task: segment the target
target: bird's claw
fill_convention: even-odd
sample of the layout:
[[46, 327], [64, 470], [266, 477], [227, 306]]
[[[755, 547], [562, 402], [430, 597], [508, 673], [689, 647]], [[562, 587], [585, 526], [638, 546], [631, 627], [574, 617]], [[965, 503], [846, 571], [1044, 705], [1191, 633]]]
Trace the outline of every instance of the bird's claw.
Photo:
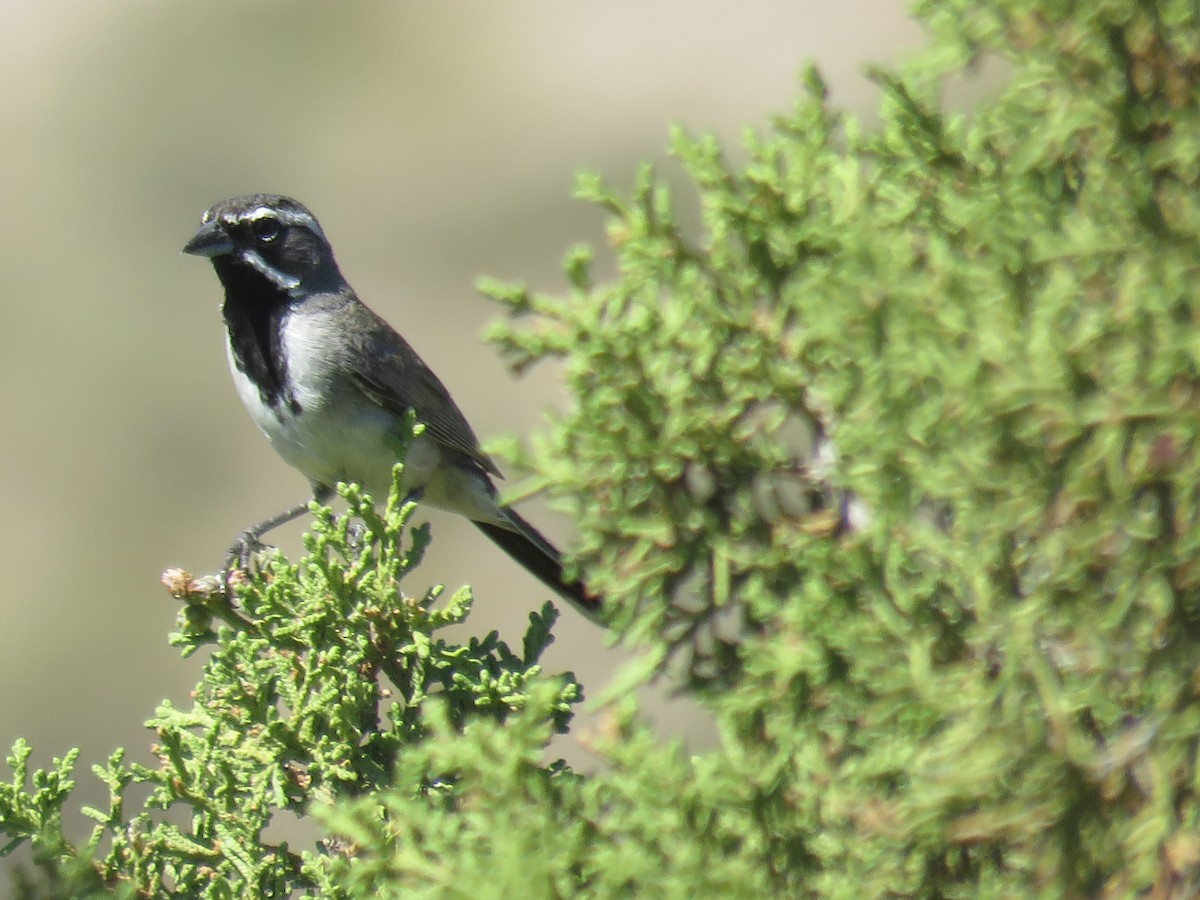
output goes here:
[[365, 543], [368, 530], [366, 525], [361, 520], [355, 519], [351, 519], [347, 524], [346, 528], [347, 544], [348, 548], [356, 551], [361, 550]]
[[268, 549], [267, 545], [262, 542], [256, 532], [252, 529], [243, 532], [239, 535], [227, 553], [222, 572], [222, 583], [228, 587], [235, 581], [239, 583], [243, 581], [249, 576], [251, 564], [256, 555]]

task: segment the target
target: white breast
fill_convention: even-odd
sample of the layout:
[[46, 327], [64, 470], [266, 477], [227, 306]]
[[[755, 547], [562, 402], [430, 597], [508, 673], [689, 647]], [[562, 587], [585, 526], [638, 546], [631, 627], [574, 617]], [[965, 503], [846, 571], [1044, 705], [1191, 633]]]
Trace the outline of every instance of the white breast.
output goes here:
[[[333, 487], [338, 481], [356, 481], [380, 501], [386, 496], [398, 450], [395, 417], [367, 400], [344, 377], [339, 378], [332, 368], [334, 358], [327, 343], [336, 336], [327, 311], [306, 312], [302, 315], [290, 314], [282, 323], [282, 342], [287, 361], [286, 386], [301, 409], [298, 414], [284, 403], [273, 409], [264, 402], [256, 385], [236, 366], [227, 340], [227, 353], [237, 392], [250, 414], [280, 456], [312, 482]], [[405, 481], [415, 486], [427, 479], [438, 463], [436, 446], [411, 450]]]
[[[282, 342], [287, 361], [286, 384], [301, 409], [297, 414], [286, 403], [273, 408], [264, 403], [257, 387], [236, 366], [227, 340], [227, 352], [238, 395], [277, 453], [314, 483], [331, 487], [342, 481], [359, 483], [379, 502], [386, 498], [391, 482], [391, 472], [400, 450], [396, 434], [401, 425], [397, 415], [375, 404], [355, 386], [347, 373], [337, 371], [339, 355], [330, 351], [330, 342], [338, 338], [336, 313], [310, 309], [283, 319]], [[497, 503], [490, 480], [481, 472], [444, 466], [442, 454], [433, 439], [422, 436], [414, 441], [407, 455], [403, 486], [405, 490], [424, 489], [423, 502], [465, 515], [474, 520], [503, 524], [508, 521]]]

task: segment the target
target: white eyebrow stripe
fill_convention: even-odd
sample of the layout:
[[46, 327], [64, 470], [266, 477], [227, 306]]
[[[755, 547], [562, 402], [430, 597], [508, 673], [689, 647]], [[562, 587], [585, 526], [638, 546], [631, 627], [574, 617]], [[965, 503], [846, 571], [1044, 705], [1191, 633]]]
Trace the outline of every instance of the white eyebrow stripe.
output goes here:
[[285, 225], [303, 225], [324, 238], [324, 234], [319, 224], [310, 214], [262, 206], [230, 218], [231, 223], [238, 224], [255, 221], [266, 218], [273, 218]]

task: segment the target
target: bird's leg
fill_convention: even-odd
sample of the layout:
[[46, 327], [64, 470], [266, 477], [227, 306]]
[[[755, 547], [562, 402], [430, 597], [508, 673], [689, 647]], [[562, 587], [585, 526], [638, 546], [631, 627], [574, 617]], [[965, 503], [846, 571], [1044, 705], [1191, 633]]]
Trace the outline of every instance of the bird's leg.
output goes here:
[[[264, 549], [261, 537], [273, 530], [301, 516], [309, 509], [310, 500], [289, 508], [280, 513], [241, 532], [227, 553], [222, 573], [222, 584], [228, 587], [230, 577], [235, 571], [248, 572], [251, 559], [254, 553]], [[325, 503], [333, 494], [333, 489], [319, 483], [312, 483], [313, 500], [318, 503]]]
[[[229, 584], [229, 578], [234, 571], [248, 572], [250, 561], [254, 553], [264, 548], [260, 537], [302, 515], [309, 509], [309, 500], [286, 509], [279, 514], [242, 531], [228, 551], [223, 568], [222, 579], [224, 584]], [[316, 490], [315, 497], [318, 501], [322, 501], [322, 492]]]

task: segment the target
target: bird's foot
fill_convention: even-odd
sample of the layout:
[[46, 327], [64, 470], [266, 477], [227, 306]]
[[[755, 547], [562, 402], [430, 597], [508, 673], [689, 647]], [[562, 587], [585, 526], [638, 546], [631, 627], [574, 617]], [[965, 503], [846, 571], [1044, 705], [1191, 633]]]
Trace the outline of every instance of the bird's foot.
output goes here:
[[355, 552], [361, 551], [365, 544], [368, 531], [366, 525], [361, 520], [350, 518], [346, 525], [347, 543], [347, 548]]
[[228, 587], [246, 580], [250, 573], [251, 564], [256, 556], [270, 548], [260, 540], [260, 533], [255, 529], [248, 529], [240, 534], [227, 552], [222, 572], [222, 583]]

